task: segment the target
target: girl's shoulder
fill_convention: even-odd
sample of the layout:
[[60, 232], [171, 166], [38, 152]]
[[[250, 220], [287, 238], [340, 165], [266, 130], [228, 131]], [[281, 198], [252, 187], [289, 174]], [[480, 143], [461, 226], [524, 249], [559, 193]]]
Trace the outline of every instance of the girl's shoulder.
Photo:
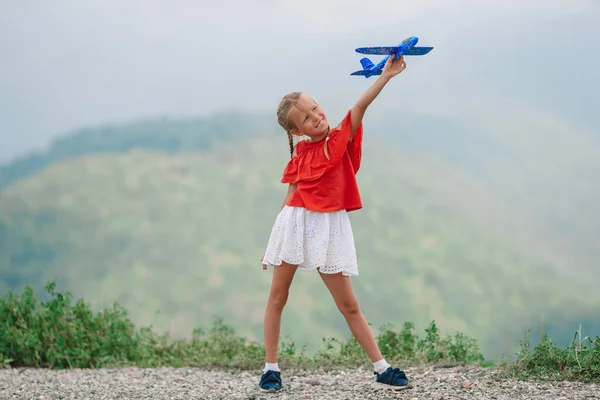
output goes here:
[[324, 143], [329, 140], [329, 136], [327, 136], [322, 139], [317, 141], [311, 141], [310, 139], [306, 139], [299, 141], [296, 145], [296, 152], [298, 155], [313, 152], [318, 149], [323, 147]]
[[296, 144], [295, 149], [295, 153], [297, 154], [304, 153], [304, 152], [312, 150], [315, 146], [314, 145], [318, 143], [321, 143], [324, 139], [317, 142], [314, 142], [309, 139], [303, 139], [305, 140], [301, 140]]
[[309, 140], [301, 140], [295, 145], [292, 157], [287, 164], [284, 170], [284, 174], [282, 182], [296, 183], [301, 180], [314, 180], [321, 176], [326, 170], [328, 161], [322, 148], [327, 139], [325, 138], [317, 142], [313, 142]]

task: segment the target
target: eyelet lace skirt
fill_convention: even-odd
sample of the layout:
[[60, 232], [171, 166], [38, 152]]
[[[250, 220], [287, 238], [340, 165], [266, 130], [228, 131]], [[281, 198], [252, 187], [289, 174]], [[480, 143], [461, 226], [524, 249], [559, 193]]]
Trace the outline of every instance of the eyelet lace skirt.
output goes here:
[[269, 266], [278, 266], [284, 261], [293, 265], [297, 265], [300, 270], [313, 270], [318, 268], [320, 272], [330, 274], [342, 272], [345, 276], [358, 276], [357, 259], [352, 229], [348, 215], [345, 210], [325, 213], [306, 210], [305, 208], [285, 206], [278, 215], [274, 224], [263, 259], [263, 263]]

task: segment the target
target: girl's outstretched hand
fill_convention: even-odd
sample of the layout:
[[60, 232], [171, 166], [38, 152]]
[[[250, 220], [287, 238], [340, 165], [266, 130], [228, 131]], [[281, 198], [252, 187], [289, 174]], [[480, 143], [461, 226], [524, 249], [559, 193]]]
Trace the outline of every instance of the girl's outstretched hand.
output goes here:
[[389, 77], [387, 78], [392, 78], [406, 69], [406, 63], [403, 55], [396, 59], [395, 60], [395, 55], [391, 54], [386, 63], [382, 71], [382, 75]]

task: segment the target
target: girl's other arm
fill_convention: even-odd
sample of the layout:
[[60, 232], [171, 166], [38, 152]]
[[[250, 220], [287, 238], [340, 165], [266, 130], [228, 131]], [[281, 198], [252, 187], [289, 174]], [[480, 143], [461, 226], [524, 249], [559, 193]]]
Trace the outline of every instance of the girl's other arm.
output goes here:
[[292, 195], [293, 195], [297, 188], [297, 184], [289, 184], [287, 193], [282, 204], [282, 209], [288, 201]]
[[[282, 209], [296, 190], [297, 188], [297, 184], [289, 183], [288, 190], [282, 204]], [[294, 146], [292, 154], [292, 158], [297, 156], [297, 146]]]
[[400, 73], [407, 67], [402, 56], [396, 60], [393, 59], [395, 55], [391, 55], [388, 59], [383, 69], [382, 73], [378, 78], [360, 97], [354, 106], [351, 111], [351, 132], [349, 140], [352, 140], [355, 132], [362, 120], [367, 108], [380, 93], [383, 88], [389, 81], [393, 77]]

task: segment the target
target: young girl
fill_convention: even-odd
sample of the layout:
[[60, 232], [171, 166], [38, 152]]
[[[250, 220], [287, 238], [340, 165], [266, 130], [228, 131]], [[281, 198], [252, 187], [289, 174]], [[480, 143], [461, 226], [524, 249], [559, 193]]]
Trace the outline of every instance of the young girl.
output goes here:
[[[264, 320], [264, 336], [266, 352], [266, 364], [259, 385], [263, 391], [274, 392], [281, 389], [282, 383], [277, 357], [281, 316], [288, 297], [289, 289], [297, 268], [304, 270], [318, 270], [334, 301], [346, 320], [352, 333], [372, 361], [377, 385], [393, 389], [403, 389], [411, 386], [404, 372], [389, 365], [382, 355], [366, 320], [361, 312], [350, 283], [350, 277], [358, 275], [356, 254], [352, 230], [347, 213], [362, 208], [361, 200], [355, 175], [360, 168], [362, 152], [362, 119], [367, 108], [391, 78], [402, 72], [406, 67], [403, 57], [396, 59], [392, 55], [386, 63], [381, 75], [367, 91], [361, 96], [339, 125], [331, 130], [326, 116], [320, 106], [304, 93], [294, 92], [283, 97], [277, 110], [278, 122], [286, 131], [289, 139], [291, 159], [284, 170], [281, 182], [290, 184], [281, 209], [275, 221], [262, 262], [263, 270], [269, 265], [274, 267], [272, 283]], [[309, 137], [293, 146], [293, 135]]]

